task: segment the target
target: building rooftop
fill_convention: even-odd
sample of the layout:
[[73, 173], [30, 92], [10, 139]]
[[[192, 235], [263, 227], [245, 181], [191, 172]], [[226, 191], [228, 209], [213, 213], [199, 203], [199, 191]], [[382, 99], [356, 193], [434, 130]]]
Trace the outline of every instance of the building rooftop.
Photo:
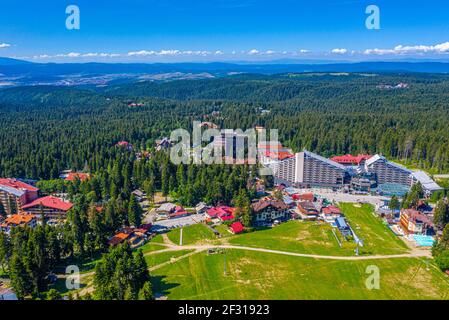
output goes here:
[[314, 158], [338, 169], [342, 170], [346, 170], [346, 167], [341, 164], [324, 157], [309, 151], [305, 150], [304, 149], [304, 154], [310, 157]]
[[59, 210], [63, 211], [67, 211], [71, 209], [73, 206], [73, 204], [69, 202], [53, 196], [46, 196], [48, 197], [39, 198], [35, 200], [30, 203], [23, 206], [22, 209], [26, 209], [38, 206], [41, 206]]
[[279, 210], [285, 210], [289, 208], [283, 201], [277, 200], [259, 200], [259, 201], [255, 203], [252, 206], [255, 213], [259, 212], [270, 206], [275, 208]]
[[376, 155], [367, 160], [365, 164], [367, 165], [365, 166], [369, 166], [373, 164], [378, 161], [382, 161], [387, 163], [387, 164], [403, 171], [410, 174], [412, 173], [412, 171], [399, 164], [392, 162], [388, 161], [385, 157], [378, 154], [376, 154]]
[[235, 222], [231, 224], [230, 229], [231, 229], [233, 233], [238, 234], [236, 233], [240, 233], [244, 231], [244, 227], [241, 222]]
[[424, 189], [431, 191], [435, 191], [442, 190], [444, 189], [441, 187], [424, 172], [422, 171], [417, 171], [412, 173], [413, 178], [420, 182]]
[[89, 179], [90, 175], [86, 173], [77, 173], [72, 172], [68, 173], [66, 178], [64, 179], [67, 181], [75, 181], [76, 179], [80, 179], [78, 180], [83, 181]]
[[0, 186], [8, 187], [13, 188], [17, 190], [21, 190], [33, 192], [38, 191], [39, 189], [35, 187], [25, 183], [16, 179], [8, 178], [0, 178]]
[[361, 162], [369, 159], [373, 156], [365, 154], [360, 154], [356, 156], [350, 155], [352, 154], [346, 154], [348, 155], [336, 156], [332, 157], [331, 160], [342, 164], [353, 164], [360, 165]]
[[8, 225], [12, 224], [13, 225], [19, 225], [26, 224], [30, 222], [34, 219], [35, 219], [35, 216], [30, 214], [15, 214], [5, 219], [5, 224]]

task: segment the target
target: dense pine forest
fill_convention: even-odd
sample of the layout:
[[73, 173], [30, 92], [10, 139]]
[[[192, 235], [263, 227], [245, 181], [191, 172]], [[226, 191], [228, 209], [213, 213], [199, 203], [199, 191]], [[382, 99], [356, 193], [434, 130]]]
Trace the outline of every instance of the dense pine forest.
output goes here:
[[[409, 74], [286, 74], [273, 76], [255, 75], [241, 75], [217, 79], [158, 83], [146, 82], [89, 89], [50, 87], [23, 87], [0, 90], [0, 176], [40, 179], [56, 178], [61, 170], [72, 169], [96, 172], [107, 167], [118, 151], [115, 146], [118, 141], [127, 140], [140, 150], [150, 150], [156, 139], [169, 135], [171, 130], [179, 128], [190, 129], [194, 120], [212, 121], [223, 128], [247, 128], [260, 125], [270, 129], [279, 129], [281, 142], [296, 151], [305, 148], [327, 156], [339, 154], [364, 152], [371, 153], [379, 152], [392, 159], [396, 159], [433, 172], [449, 172], [449, 76], [441, 75]], [[396, 85], [407, 82], [409, 88], [397, 89], [385, 88], [378, 85]], [[136, 102], [139, 106], [130, 106], [130, 102]]]

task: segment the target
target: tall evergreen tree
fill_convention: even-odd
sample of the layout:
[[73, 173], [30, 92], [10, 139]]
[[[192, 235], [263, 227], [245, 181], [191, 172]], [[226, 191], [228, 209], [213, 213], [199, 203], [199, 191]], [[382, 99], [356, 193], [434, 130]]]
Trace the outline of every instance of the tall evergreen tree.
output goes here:
[[132, 226], [139, 227], [142, 223], [142, 209], [135, 196], [132, 193], [128, 206], [128, 220], [130, 225]]

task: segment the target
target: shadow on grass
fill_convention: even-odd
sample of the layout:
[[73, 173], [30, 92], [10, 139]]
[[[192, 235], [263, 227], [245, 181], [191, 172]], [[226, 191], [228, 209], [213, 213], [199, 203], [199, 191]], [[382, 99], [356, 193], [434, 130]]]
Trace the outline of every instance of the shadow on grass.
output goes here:
[[266, 226], [255, 226], [257, 227], [253, 227], [251, 232], [249, 233], [257, 231], [262, 231], [274, 229], [272, 227]]
[[152, 276], [151, 278], [151, 282], [153, 287], [153, 291], [155, 294], [156, 298], [160, 297], [167, 296], [170, 294], [172, 289], [177, 287], [181, 285], [178, 283], [168, 283], [166, 280], [166, 276]]
[[74, 265], [78, 267], [81, 273], [89, 272], [94, 270], [97, 263], [101, 260], [102, 256], [102, 253], [97, 253], [92, 256], [93, 257], [83, 258], [67, 258], [62, 261], [61, 265], [57, 266], [54, 271], [57, 273], [65, 273], [66, 269], [66, 267], [70, 265]]
[[[56, 282], [48, 286], [48, 289], [54, 289], [58, 291], [59, 293], [63, 295], [73, 290], [70, 290], [68, 289], [66, 283], [66, 279], [58, 279]], [[86, 287], [86, 284], [80, 283], [80, 289]]]

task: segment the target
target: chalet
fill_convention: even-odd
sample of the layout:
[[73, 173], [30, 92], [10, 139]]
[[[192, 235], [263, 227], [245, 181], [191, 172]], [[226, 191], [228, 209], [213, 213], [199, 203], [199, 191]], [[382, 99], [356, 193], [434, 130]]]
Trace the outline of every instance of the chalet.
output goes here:
[[173, 212], [169, 214], [168, 218], [173, 219], [184, 217], [190, 215], [190, 213], [185, 210], [182, 206], [176, 206]]
[[138, 201], [142, 201], [145, 196], [145, 193], [142, 191], [138, 189], [137, 189], [132, 192], [133, 196], [134, 195]]
[[156, 211], [157, 212], [159, 216], [168, 218], [176, 209], [176, 205], [172, 203], [165, 203], [161, 205]]
[[242, 223], [240, 222], [235, 222], [233, 223], [232, 223], [229, 229], [230, 232], [234, 234], [238, 234], [243, 232], [244, 231], [244, 227]]
[[109, 239], [108, 244], [111, 246], [116, 246], [126, 241], [130, 236], [130, 233], [120, 232], [116, 234], [111, 238]]
[[429, 217], [423, 214], [416, 210], [412, 209], [402, 209], [400, 215], [400, 225], [406, 234], [426, 234], [428, 230], [433, 229], [433, 224]]
[[341, 211], [338, 207], [334, 206], [330, 205], [332, 206], [329, 206], [322, 208], [321, 213], [321, 217], [327, 222], [334, 222], [337, 218], [341, 217]]
[[284, 203], [290, 207], [291, 208], [295, 206], [296, 204], [292, 197], [285, 195], [284, 194], [283, 199]]
[[315, 197], [313, 193], [307, 193], [303, 194], [296, 194], [292, 195], [293, 200], [298, 201], [304, 201], [313, 202], [315, 201]]
[[121, 147], [125, 148], [129, 151], [132, 151], [133, 149], [133, 145], [126, 141], [119, 141], [116, 145], [117, 147]]
[[196, 205], [195, 210], [197, 214], [202, 214], [206, 213], [209, 208], [206, 203], [202, 202], [201, 202]]
[[230, 207], [226, 206], [217, 206], [219, 207], [214, 207], [207, 210], [206, 215], [208, 217], [211, 219], [218, 219], [222, 221], [234, 220], [234, 216], [235, 208]]
[[70, 172], [65, 176], [65, 180], [68, 181], [74, 181], [78, 179], [78, 180], [83, 181], [88, 180], [90, 177], [90, 175], [86, 173], [78, 173]]
[[14, 214], [5, 219], [3, 223], [0, 224], [0, 230], [9, 233], [12, 227], [19, 227], [28, 226], [32, 228], [34, 228], [37, 224], [37, 220], [35, 215], [27, 214]]
[[307, 220], [315, 220], [317, 219], [319, 215], [319, 211], [318, 211], [313, 203], [308, 201], [302, 201], [298, 203], [298, 212], [302, 219]]
[[136, 248], [142, 245], [147, 241], [149, 232], [151, 225], [143, 225], [138, 228], [132, 228], [128, 227], [123, 229], [119, 232], [109, 239], [108, 244], [111, 246], [116, 246], [125, 242], [128, 242], [132, 248]]
[[216, 129], [218, 129], [218, 126], [215, 124], [211, 122], [207, 122], [208, 121], [204, 122], [201, 122], [200, 125], [201, 128]]
[[285, 220], [290, 218], [290, 213], [289, 206], [282, 201], [278, 200], [273, 200], [269, 199], [267, 200], [263, 199], [251, 205], [255, 216], [255, 223], [272, 223], [276, 220]]
[[171, 148], [173, 144], [170, 139], [165, 137], [166, 138], [164, 138], [160, 140], [156, 140], [155, 145], [156, 151], [167, 150]]
[[39, 198], [30, 203], [23, 206], [22, 209], [25, 213], [29, 214], [33, 214], [40, 218], [43, 213], [46, 218], [53, 219], [65, 219], [67, 213], [73, 206], [73, 204], [69, 202], [53, 196], [46, 196], [48, 197]]

